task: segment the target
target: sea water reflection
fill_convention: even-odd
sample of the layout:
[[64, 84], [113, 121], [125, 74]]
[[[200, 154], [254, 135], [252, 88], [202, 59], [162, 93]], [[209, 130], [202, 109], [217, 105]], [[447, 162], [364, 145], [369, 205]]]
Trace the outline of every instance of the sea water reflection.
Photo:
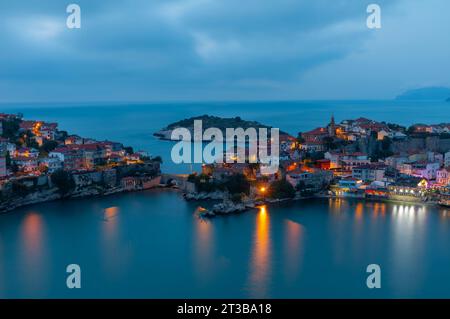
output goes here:
[[[177, 192], [151, 191], [140, 193], [68, 202], [63, 205], [57, 202], [33, 206], [0, 216], [0, 297], [67, 297], [72, 295], [65, 287], [65, 265], [74, 261], [82, 265], [83, 287], [76, 297], [95, 297], [100, 290], [105, 297], [171, 297], [176, 298], [199, 297], [272, 297], [276, 298], [323, 297], [449, 297], [450, 266], [450, 222], [448, 209], [416, 204], [389, 203], [339, 199], [321, 199], [271, 205], [241, 214], [201, 221], [193, 214], [198, 204], [184, 201]], [[369, 291], [365, 285], [366, 274], [365, 269], [369, 263], [378, 263], [382, 268], [382, 289], [378, 292]]]

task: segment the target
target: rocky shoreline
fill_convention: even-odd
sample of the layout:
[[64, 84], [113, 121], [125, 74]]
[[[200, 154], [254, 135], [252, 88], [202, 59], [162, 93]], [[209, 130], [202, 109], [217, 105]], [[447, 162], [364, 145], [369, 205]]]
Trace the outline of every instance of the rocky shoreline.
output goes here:
[[4, 202], [0, 203], [0, 214], [9, 212], [21, 207], [64, 199], [76, 199], [94, 197], [101, 197], [121, 193], [134, 192], [151, 189], [153, 188], [164, 187], [164, 185], [158, 185], [147, 188], [138, 188], [131, 190], [120, 186], [108, 188], [97, 186], [89, 186], [66, 195], [62, 195], [57, 187], [54, 187], [47, 190], [40, 190], [26, 195], [22, 197], [16, 197]]

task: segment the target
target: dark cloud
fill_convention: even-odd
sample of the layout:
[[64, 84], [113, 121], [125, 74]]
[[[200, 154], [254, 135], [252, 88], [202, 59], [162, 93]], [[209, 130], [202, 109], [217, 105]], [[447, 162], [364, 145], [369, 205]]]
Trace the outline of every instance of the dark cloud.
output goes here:
[[[82, 7], [82, 29], [70, 30], [65, 27], [65, 5], [62, 1], [31, 0], [26, 2], [0, 3], [0, 27], [3, 31], [0, 35], [0, 100], [115, 100], [145, 100], [189, 98], [193, 99], [228, 98], [256, 98], [270, 91], [275, 95], [280, 89], [293, 86], [308, 70], [345, 57], [359, 49], [371, 34], [365, 26], [367, 1], [355, 0], [244, 0], [188, 0], [170, 1], [166, 0], [102, 1], [83, 0], [75, 1]], [[398, 2], [393, 0], [376, 1], [385, 9]]]

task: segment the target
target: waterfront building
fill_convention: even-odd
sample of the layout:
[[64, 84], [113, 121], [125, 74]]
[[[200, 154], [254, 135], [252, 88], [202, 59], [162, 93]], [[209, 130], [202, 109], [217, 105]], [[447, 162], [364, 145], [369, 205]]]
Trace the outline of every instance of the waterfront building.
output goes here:
[[406, 163], [402, 164], [400, 169], [400, 173], [407, 175], [423, 178], [427, 179], [428, 180], [432, 180], [436, 179], [436, 175], [438, 170], [439, 170], [440, 166], [439, 162], [430, 163], [424, 162], [420, 162], [416, 163]]
[[329, 184], [331, 180], [333, 175], [330, 171], [320, 170], [321, 169], [311, 170], [307, 171], [300, 168], [297, 168], [293, 170], [286, 173], [286, 179], [293, 187], [297, 187], [301, 181], [308, 188], [314, 191], [318, 191]]
[[353, 167], [352, 172], [352, 177], [356, 179], [364, 181], [364, 182], [383, 181], [385, 177], [386, 165], [385, 165], [381, 163], [372, 163], [370, 164], [362, 165], [355, 167]]
[[428, 187], [428, 183], [426, 180], [415, 177], [407, 178], [398, 180], [395, 185], [389, 185], [388, 187], [390, 194], [389, 193], [390, 198], [397, 200], [404, 200], [408, 201], [411, 200], [416, 201], [422, 198], [426, 195], [426, 191]]
[[350, 197], [363, 198], [364, 194], [363, 181], [350, 177], [341, 179], [338, 183], [339, 184], [330, 186], [330, 194], [337, 197]]

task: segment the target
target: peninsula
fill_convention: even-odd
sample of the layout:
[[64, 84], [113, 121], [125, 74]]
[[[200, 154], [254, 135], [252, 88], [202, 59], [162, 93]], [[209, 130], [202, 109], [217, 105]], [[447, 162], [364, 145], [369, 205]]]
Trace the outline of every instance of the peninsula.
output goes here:
[[0, 114], [0, 213], [25, 205], [65, 198], [71, 198], [106, 195], [120, 192], [146, 189], [158, 186], [160, 182], [160, 170], [161, 156], [153, 157], [143, 151], [135, 151], [119, 142], [109, 141], [99, 141], [92, 138], [69, 134], [65, 131], [58, 129], [58, 123], [53, 123], [37, 120], [24, 120], [22, 114]]

